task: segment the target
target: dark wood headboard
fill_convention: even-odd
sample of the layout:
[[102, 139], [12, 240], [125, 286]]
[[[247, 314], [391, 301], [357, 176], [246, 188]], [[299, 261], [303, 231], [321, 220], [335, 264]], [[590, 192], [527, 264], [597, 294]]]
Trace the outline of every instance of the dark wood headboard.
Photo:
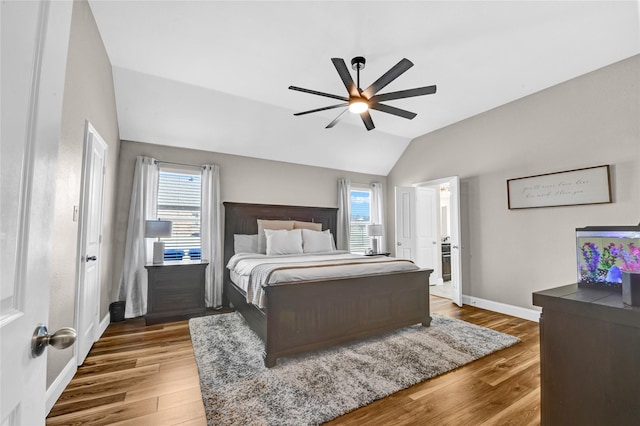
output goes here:
[[295, 220], [309, 222], [322, 223], [322, 230], [329, 229], [334, 237], [337, 238], [337, 208], [257, 204], [224, 202], [225, 213], [224, 240], [224, 251], [225, 283], [229, 278], [229, 272], [226, 268], [227, 263], [234, 253], [234, 234], [258, 234], [257, 219], [278, 220]]

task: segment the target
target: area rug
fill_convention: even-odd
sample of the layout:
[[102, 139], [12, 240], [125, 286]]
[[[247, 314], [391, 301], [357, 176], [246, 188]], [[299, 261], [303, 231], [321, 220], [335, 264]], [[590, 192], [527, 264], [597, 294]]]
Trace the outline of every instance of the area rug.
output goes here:
[[262, 359], [263, 343], [252, 331], [238, 312], [190, 319], [189, 324], [200, 380], [202, 396], [209, 425], [295, 425], [320, 424], [417, 383], [444, 373], [491, 353], [518, 343], [518, 338], [434, 313], [430, 328], [416, 325], [375, 337], [306, 354], [278, 359], [277, 366], [267, 370]]

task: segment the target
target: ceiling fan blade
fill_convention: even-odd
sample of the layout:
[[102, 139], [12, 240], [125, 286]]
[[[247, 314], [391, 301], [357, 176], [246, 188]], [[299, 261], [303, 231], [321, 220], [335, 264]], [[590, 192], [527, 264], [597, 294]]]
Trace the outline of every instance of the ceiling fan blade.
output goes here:
[[394, 107], [377, 103], [370, 104], [370, 108], [387, 113], [402, 117], [408, 119], [413, 119], [417, 114], [409, 111]]
[[370, 115], [369, 111], [365, 111], [360, 114], [361, 117], [364, 124], [368, 131], [369, 131], [375, 128], [374, 124]]
[[306, 89], [294, 86], [289, 86], [289, 89], [302, 92], [316, 95], [340, 100], [347, 102], [349, 101], [349, 98], [342, 96], [335, 95], [317, 91], [308, 89]]
[[379, 91], [405, 72], [413, 66], [413, 63], [409, 60], [404, 58], [390, 69], [377, 80], [373, 83], [366, 89], [363, 92], [363, 96], [369, 99]]
[[331, 109], [348, 106], [348, 104], [346, 103], [341, 103], [343, 104], [338, 104], [330, 106], [315, 109], [297, 113], [294, 113], [294, 116], [298, 116], [317, 112], [326, 110]]
[[359, 97], [359, 93], [350, 73], [343, 59], [341, 58], [330, 58], [333, 63], [350, 96], [355, 97]]
[[418, 96], [427, 95], [436, 93], [436, 85], [431, 86], [423, 87], [405, 90], [376, 95], [370, 98], [370, 102], [379, 102], [397, 99], [413, 97]]
[[340, 113], [333, 121], [328, 124], [325, 128], [331, 128], [335, 126], [339, 121], [347, 110], [345, 107], [345, 110]]

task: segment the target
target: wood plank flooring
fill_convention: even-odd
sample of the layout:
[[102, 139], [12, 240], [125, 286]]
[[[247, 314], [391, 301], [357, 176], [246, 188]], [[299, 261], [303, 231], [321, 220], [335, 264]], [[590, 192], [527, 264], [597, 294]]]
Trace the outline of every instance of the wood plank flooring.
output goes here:
[[[207, 425], [201, 398], [197, 369], [191, 344], [187, 321], [162, 324], [146, 327], [140, 318], [112, 324], [91, 350], [86, 360], [52, 409], [46, 421], [46, 425]], [[404, 390], [333, 420], [327, 425], [412, 425], [419, 424], [442, 425], [536, 425], [540, 424], [539, 329], [536, 323], [468, 306], [458, 308], [447, 299], [431, 296], [431, 311], [487, 327], [519, 337], [522, 342], [453, 371]]]

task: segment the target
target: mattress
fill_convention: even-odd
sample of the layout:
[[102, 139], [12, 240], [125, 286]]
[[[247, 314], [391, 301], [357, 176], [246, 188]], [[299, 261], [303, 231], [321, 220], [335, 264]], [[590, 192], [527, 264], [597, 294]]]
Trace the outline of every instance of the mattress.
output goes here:
[[234, 255], [230, 260], [227, 266], [232, 280], [236, 285], [245, 291], [247, 302], [263, 308], [267, 305], [263, 287], [285, 283], [380, 274], [385, 273], [417, 270], [420, 268], [409, 260], [380, 256], [364, 256], [342, 251], [334, 251], [325, 253], [315, 254], [270, 256], [254, 253], [242, 253]]

